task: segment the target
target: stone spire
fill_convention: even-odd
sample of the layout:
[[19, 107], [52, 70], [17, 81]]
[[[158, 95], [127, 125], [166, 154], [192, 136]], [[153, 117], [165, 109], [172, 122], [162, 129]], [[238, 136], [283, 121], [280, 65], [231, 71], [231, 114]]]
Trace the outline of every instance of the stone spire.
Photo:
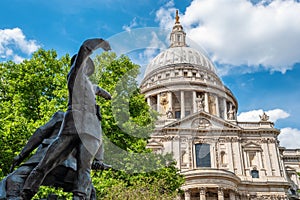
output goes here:
[[179, 19], [181, 19], [180, 18], [178, 14], [178, 10], [176, 10], [175, 25], [174, 23], [173, 29], [170, 35], [170, 47], [183, 47], [187, 46], [186, 43], [186, 34], [183, 30], [182, 24], [181, 26]]

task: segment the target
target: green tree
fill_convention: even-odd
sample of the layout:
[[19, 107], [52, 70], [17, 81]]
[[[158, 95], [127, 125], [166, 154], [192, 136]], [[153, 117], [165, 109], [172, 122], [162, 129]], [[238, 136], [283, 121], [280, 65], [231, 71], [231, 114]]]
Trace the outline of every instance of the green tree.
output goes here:
[[[101, 172], [93, 172], [93, 181], [99, 197], [106, 199], [138, 199], [136, 195], [143, 193], [148, 195], [150, 199], [167, 199], [175, 196], [179, 187], [183, 182], [183, 178], [180, 176], [170, 155], [165, 156], [153, 154], [150, 150], [146, 148], [147, 141], [153, 129], [156, 118], [156, 113], [150, 111], [144, 97], [140, 92], [136, 80], [139, 70], [139, 66], [131, 62], [129, 58], [125, 56], [118, 57], [113, 53], [104, 53], [95, 57], [96, 72], [92, 78], [94, 82], [110, 92], [113, 97], [113, 101], [107, 101], [100, 98], [96, 100], [101, 105], [103, 130], [105, 146], [105, 162], [113, 165], [116, 170]], [[58, 110], [65, 110], [67, 98], [66, 79], [69, 68], [70, 59], [69, 54], [58, 59], [55, 50], [48, 51], [41, 49], [34, 53], [30, 60], [26, 60], [19, 64], [10, 62], [1, 63], [0, 74], [0, 135], [2, 139], [0, 143], [0, 177], [7, 174], [13, 157], [19, 152], [35, 129], [42, 125]], [[41, 198], [54, 190], [42, 188], [37, 196]], [[60, 196], [69, 197], [70, 195], [56, 190]], [[114, 193], [117, 189], [122, 192]]]
[[106, 162], [112, 164], [115, 171], [95, 172], [93, 181], [98, 192], [98, 196], [102, 199], [172, 199], [177, 195], [178, 191], [184, 180], [178, 173], [171, 155], [164, 156], [155, 154], [146, 148], [147, 142], [153, 130], [156, 119], [156, 113], [151, 110], [145, 101], [145, 97], [140, 92], [136, 79], [139, 72], [139, 66], [131, 62], [129, 58], [125, 56], [118, 57], [113, 53], [106, 52], [95, 57], [96, 71], [93, 79], [97, 84], [106, 89], [111, 93], [113, 97], [112, 101], [99, 100], [102, 107], [103, 121], [102, 125], [105, 138], [105, 158]]
[[16, 155], [25, 144], [27, 140], [37, 127], [45, 123], [52, 115], [56, 111], [60, 109], [64, 110], [66, 106], [66, 77], [69, 67], [70, 57], [67, 55], [59, 59], [57, 57], [57, 53], [53, 50], [48, 51], [41, 49], [35, 52], [30, 60], [25, 60], [21, 63], [17, 64], [11, 61], [0, 64], [0, 72], [1, 76], [0, 81], [0, 134], [1, 138], [0, 161], [0, 167], [3, 173], [7, 175], [12, 158]]

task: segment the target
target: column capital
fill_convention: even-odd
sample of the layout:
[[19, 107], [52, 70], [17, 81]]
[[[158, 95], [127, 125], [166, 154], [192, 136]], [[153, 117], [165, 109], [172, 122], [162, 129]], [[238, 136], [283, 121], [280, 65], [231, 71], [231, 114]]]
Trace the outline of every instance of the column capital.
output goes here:
[[200, 195], [205, 195], [206, 193], [206, 188], [205, 187], [202, 187], [198, 188], [200, 192]]
[[201, 187], [197, 189], [199, 189], [200, 196], [200, 200], [206, 200], [206, 188], [205, 187]]
[[224, 200], [224, 188], [220, 187], [218, 187], [218, 200]]
[[185, 200], [190, 200], [191, 196], [190, 190], [189, 189], [185, 189], [184, 192], [184, 196]]
[[184, 190], [185, 196], [187, 195], [190, 196], [191, 191], [189, 190], [191, 189], [186, 189]]

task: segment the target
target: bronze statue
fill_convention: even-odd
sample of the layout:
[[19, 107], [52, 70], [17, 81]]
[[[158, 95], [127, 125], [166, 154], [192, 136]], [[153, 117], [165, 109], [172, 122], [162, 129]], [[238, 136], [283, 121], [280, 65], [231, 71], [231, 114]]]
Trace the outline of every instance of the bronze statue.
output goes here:
[[[20, 199], [20, 193], [26, 179], [31, 172], [43, 157], [46, 151], [48, 146], [54, 141], [58, 134], [64, 117], [64, 112], [58, 110], [46, 124], [38, 128], [30, 138], [25, 146], [17, 156], [13, 159], [13, 163], [10, 170], [12, 172], [0, 182], [0, 199], [15, 200]], [[42, 184], [46, 186], [51, 186], [63, 188], [64, 191], [69, 192], [73, 191], [73, 182], [75, 181], [74, 177], [76, 176], [77, 165], [75, 155], [76, 157], [76, 149], [74, 149], [67, 159], [60, 165], [56, 167], [47, 175]], [[103, 163], [103, 156], [104, 152], [103, 147], [101, 144], [99, 157], [95, 157], [92, 165], [92, 169], [101, 170], [105, 170], [112, 167]], [[88, 195], [91, 200], [96, 200], [96, 192], [93, 185], [90, 186]], [[37, 148], [37, 151], [31, 157], [18, 168], [14, 172], [13, 169], [20, 164], [23, 160], [27, 158], [32, 151]], [[100, 122], [100, 112], [98, 109], [98, 117]]]
[[68, 103], [68, 108], [64, 116], [64, 119], [57, 137], [49, 146], [43, 158], [39, 163], [32, 171], [26, 180], [21, 193], [22, 199], [27, 200], [32, 198], [39, 188], [48, 173], [65, 161], [75, 148], [77, 151], [76, 157], [77, 163], [76, 180], [74, 181], [73, 198], [74, 200], [81, 199], [89, 199], [88, 194], [91, 187], [91, 181], [90, 172], [93, 159], [99, 155], [102, 141], [101, 128], [97, 115], [97, 108], [95, 98], [95, 94], [103, 97], [106, 99], [111, 99], [110, 94], [104, 90], [98, 87], [92, 85], [88, 77], [94, 73], [94, 65], [92, 61], [89, 57], [93, 51], [99, 48], [102, 48], [106, 51], [110, 50], [110, 44], [102, 39], [89, 39], [84, 42], [80, 48], [78, 53], [68, 75], [68, 90], [69, 94]]
[[[26, 179], [31, 172], [43, 157], [48, 147], [57, 136], [59, 132], [64, 116], [64, 112], [58, 110], [46, 124], [38, 128], [30, 138], [25, 146], [17, 156], [13, 159], [13, 163], [10, 170], [11, 172], [6, 178], [1, 181], [3, 188], [0, 188], [1, 192], [0, 199], [15, 200], [20, 200], [20, 193]], [[49, 186], [59, 187], [63, 188], [67, 192], [71, 192], [73, 188], [74, 176], [76, 175], [77, 165], [75, 156], [76, 154], [76, 148], [63, 163], [55, 168], [47, 175], [42, 184], [42, 185]], [[18, 168], [14, 172], [13, 169], [20, 164], [23, 160], [27, 158], [32, 151], [37, 148], [37, 151], [31, 157]], [[96, 193], [94, 188], [91, 184], [91, 188], [89, 190], [89, 195], [90, 199], [96, 200]]]

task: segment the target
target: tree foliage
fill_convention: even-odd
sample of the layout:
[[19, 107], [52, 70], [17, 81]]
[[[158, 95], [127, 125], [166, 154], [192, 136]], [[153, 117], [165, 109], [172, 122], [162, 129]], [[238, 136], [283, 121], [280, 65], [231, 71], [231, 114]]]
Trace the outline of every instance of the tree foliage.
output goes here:
[[11, 61], [7, 62], [1, 63], [0, 68], [0, 72], [1, 76], [0, 81], [0, 133], [1, 137], [0, 162], [0, 167], [4, 174], [7, 174], [9, 169], [12, 158], [15, 156], [26, 143], [27, 140], [37, 127], [44, 124], [52, 115], [55, 111], [66, 108], [66, 74], [69, 68], [70, 57], [67, 55], [58, 60], [55, 50], [46, 51], [46, 50], [41, 49], [34, 53], [31, 59], [18, 64]]
[[183, 178], [178, 173], [171, 155], [164, 156], [152, 153], [146, 146], [147, 142], [153, 130], [156, 117], [156, 113], [151, 111], [145, 100], [144, 96], [140, 92], [136, 78], [139, 72], [139, 66], [131, 62], [128, 57], [124, 56], [117, 58], [115, 54], [107, 52], [95, 57], [96, 72], [93, 78], [98, 85], [108, 90], [112, 95], [112, 101], [98, 100], [102, 107], [103, 121], [102, 126], [105, 137], [105, 161], [113, 166], [117, 171], [113, 171], [95, 172], [93, 181], [98, 192], [98, 196], [104, 199], [143, 199], [158, 199], [171, 199], [177, 195], [178, 189], [183, 182]]
[[[93, 172], [93, 181], [99, 197], [103, 199], [139, 199], [140, 194], [148, 195], [149, 199], [171, 199], [177, 194], [178, 189], [183, 182], [183, 178], [179, 175], [171, 155], [156, 155], [146, 148], [147, 141], [153, 129], [157, 114], [150, 110], [143, 95], [140, 93], [136, 79], [139, 72], [139, 66], [131, 62], [129, 58], [125, 56], [118, 57], [113, 53], [106, 52], [95, 57], [96, 72], [92, 78], [93, 82], [110, 92], [113, 97], [112, 102], [100, 98], [96, 100], [101, 106], [102, 120], [105, 148], [105, 162], [113, 165], [114, 170], [99, 172]], [[58, 110], [65, 110], [67, 98], [66, 78], [69, 68], [70, 59], [69, 54], [58, 59], [55, 50], [48, 51], [41, 49], [34, 53], [30, 60], [26, 60], [19, 64], [10, 62], [1, 63], [0, 74], [0, 135], [2, 139], [0, 145], [0, 178], [7, 174], [13, 157], [19, 152], [35, 129], [42, 125]], [[39, 194], [39, 198], [52, 191], [52, 189], [43, 189]], [[57, 191], [60, 195], [64, 195], [61, 191]]]

